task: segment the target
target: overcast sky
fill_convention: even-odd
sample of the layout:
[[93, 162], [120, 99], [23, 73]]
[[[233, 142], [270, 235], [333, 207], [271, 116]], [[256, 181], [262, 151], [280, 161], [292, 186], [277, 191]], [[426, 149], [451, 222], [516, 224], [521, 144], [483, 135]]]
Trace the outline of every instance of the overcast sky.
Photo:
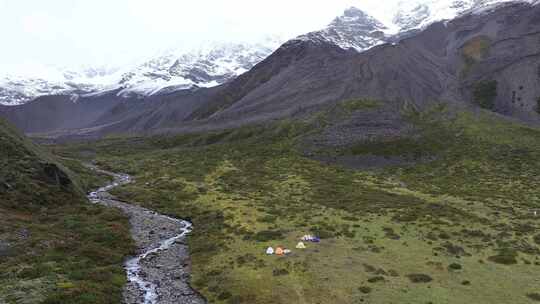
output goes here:
[[398, 0], [279, 0], [267, 1], [245, 0], [47, 0], [0, 0], [0, 70], [9, 71], [35, 64], [73, 66], [79, 65], [122, 64], [154, 54], [161, 50], [173, 47], [191, 47], [206, 41], [251, 41], [267, 35], [278, 34], [288, 38], [324, 27], [347, 7], [354, 6], [365, 10], [381, 19], [389, 19]]

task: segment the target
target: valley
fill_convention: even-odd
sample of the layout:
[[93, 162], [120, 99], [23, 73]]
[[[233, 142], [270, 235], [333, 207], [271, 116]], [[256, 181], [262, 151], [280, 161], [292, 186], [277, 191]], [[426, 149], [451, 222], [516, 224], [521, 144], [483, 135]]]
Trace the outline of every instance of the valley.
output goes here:
[[[127, 54], [122, 45], [136, 36], [140, 48], [158, 49], [149, 42], [177, 40], [185, 45], [123, 67], [40, 70], [37, 64], [27, 76], [22, 75], [27, 58], [19, 57], [19, 76], [0, 74], [0, 304], [162, 304], [175, 303], [258, 304], [296, 303], [305, 304], [476, 303], [540, 303], [540, 23], [540, 1], [491, 0], [394, 0], [384, 3], [387, 13], [365, 4], [367, 10], [335, 4], [312, 3], [314, 16], [301, 10], [290, 16], [269, 6], [259, 18], [275, 13], [271, 31], [261, 22], [245, 23], [259, 13], [238, 3], [189, 4], [156, 13], [135, 15], [135, 1], [115, 12], [113, 20], [129, 20], [110, 46], [95, 45], [95, 52]], [[321, 24], [315, 17], [331, 8], [344, 12], [325, 25], [286, 40], [269, 34], [300, 23]], [[178, 25], [198, 15], [188, 29], [156, 26], [168, 22]], [[42, 41], [43, 57], [58, 58], [57, 54], [46, 54], [50, 42]], [[107, 36], [107, 14], [103, 12], [103, 27], [95, 32]], [[69, 24], [84, 30], [87, 25], [70, 18]], [[76, 6], [65, 6], [86, 20]], [[102, 38], [88, 35], [89, 42]], [[248, 41], [235, 41], [244, 34]]]
[[[502, 122], [488, 113], [462, 113], [449, 125], [431, 125], [421, 138], [408, 142], [386, 142], [384, 148], [371, 145], [360, 145], [351, 150], [338, 151], [334, 156], [372, 154], [376, 156], [407, 155], [413, 164], [368, 170], [353, 170], [335, 165], [324, 165], [303, 155], [297, 145], [313, 126], [284, 121], [274, 125], [174, 137], [109, 139], [88, 145], [71, 145], [59, 148], [58, 153], [65, 156], [90, 155], [103, 167], [132, 174], [135, 181], [112, 191], [123, 200], [142, 202], [143, 207], [192, 220], [195, 228], [188, 238], [193, 264], [193, 286], [212, 303], [276, 303], [287, 301], [298, 303], [389, 303], [396, 302], [419, 303], [511, 303], [534, 303], [540, 264], [537, 240], [540, 217], [533, 214], [540, 206], [537, 188], [540, 157], [535, 147], [540, 144], [540, 132], [511, 122]], [[321, 243], [308, 245], [306, 250], [293, 249], [301, 236], [310, 233], [321, 236]], [[269, 246], [286, 246], [294, 252], [284, 257], [266, 256], [265, 249]], [[433, 112], [416, 122], [429, 122]], [[418, 151], [429, 155], [432, 161], [425, 161]]]

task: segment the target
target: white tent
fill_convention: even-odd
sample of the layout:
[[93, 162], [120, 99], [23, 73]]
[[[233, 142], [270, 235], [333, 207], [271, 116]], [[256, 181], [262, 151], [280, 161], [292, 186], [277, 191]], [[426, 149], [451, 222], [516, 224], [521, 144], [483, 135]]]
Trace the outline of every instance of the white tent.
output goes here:
[[303, 241], [309, 241], [313, 239], [314, 237], [311, 235], [305, 235], [300, 239]]
[[274, 253], [274, 249], [272, 247], [268, 247], [266, 251], [266, 254], [269, 255], [273, 255]]
[[305, 249], [306, 247], [304, 243], [303, 242], [299, 242], [296, 246], [297, 249]]

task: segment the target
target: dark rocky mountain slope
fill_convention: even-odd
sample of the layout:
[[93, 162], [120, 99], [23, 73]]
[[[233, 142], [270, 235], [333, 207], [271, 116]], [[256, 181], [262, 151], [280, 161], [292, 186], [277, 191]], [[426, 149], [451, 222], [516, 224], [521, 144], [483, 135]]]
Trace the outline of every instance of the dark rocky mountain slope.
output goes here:
[[227, 85], [219, 92], [221, 96], [233, 96], [234, 102], [218, 111], [195, 117], [236, 118], [256, 115], [265, 116], [272, 115], [280, 116], [297, 108], [354, 98], [368, 98], [391, 102], [401, 101], [411, 103], [421, 107], [433, 101], [445, 101], [453, 103], [477, 103], [473, 93], [482, 81], [497, 81], [496, 96], [492, 102], [492, 110], [504, 114], [537, 121], [539, 117], [534, 108], [540, 93], [540, 6], [531, 7], [527, 4], [511, 4], [481, 15], [471, 14], [447, 23], [436, 23], [417, 35], [394, 44], [380, 46], [363, 53], [344, 52], [319, 41], [292, 41], [286, 44], [275, 54], [246, 74]]

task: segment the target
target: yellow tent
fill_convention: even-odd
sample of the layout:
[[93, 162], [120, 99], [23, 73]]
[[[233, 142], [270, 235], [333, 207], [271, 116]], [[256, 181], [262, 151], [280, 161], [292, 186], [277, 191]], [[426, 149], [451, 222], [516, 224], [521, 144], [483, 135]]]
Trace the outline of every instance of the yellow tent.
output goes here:
[[306, 247], [304, 243], [303, 242], [299, 242], [296, 246], [297, 249], [306, 249]]

